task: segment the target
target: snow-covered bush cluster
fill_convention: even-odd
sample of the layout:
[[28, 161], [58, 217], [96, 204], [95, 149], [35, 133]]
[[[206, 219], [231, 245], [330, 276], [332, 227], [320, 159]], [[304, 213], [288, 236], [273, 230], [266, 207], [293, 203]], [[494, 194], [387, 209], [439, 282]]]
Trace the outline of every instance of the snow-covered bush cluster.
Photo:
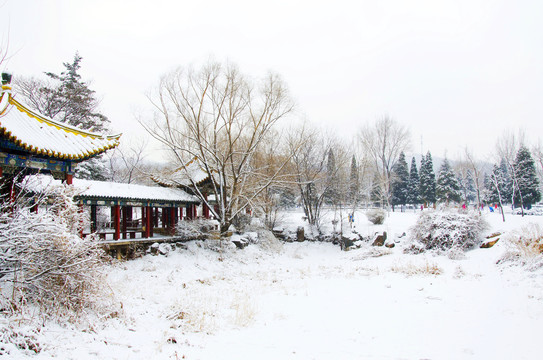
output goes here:
[[487, 224], [483, 217], [476, 213], [463, 213], [450, 210], [448, 211], [428, 211], [422, 212], [413, 228], [411, 229], [410, 244], [406, 249], [407, 252], [419, 253], [427, 250], [450, 251], [465, 251], [481, 243], [483, 231], [487, 228]]
[[516, 208], [513, 212], [513, 214], [518, 215], [522, 215], [522, 214], [526, 215], [543, 216], [543, 208], [535, 206], [530, 209], [526, 209]]
[[202, 240], [206, 238], [211, 232], [217, 228], [217, 222], [213, 220], [204, 220], [201, 219], [197, 220], [179, 221], [177, 225], [176, 236], [183, 240]]
[[385, 210], [381, 209], [371, 209], [366, 212], [366, 216], [370, 222], [376, 225], [379, 225], [384, 223], [387, 214]]
[[[95, 307], [103, 285], [102, 270], [104, 251], [96, 246], [96, 242], [90, 237], [81, 240], [79, 233], [87, 218], [73, 201], [73, 187], [67, 187], [55, 193], [54, 197], [34, 197], [30, 199], [21, 195], [14, 203], [2, 202], [0, 213], [0, 286], [2, 290], [0, 305], [6, 312], [24, 312], [26, 305], [39, 306], [43, 317], [60, 317], [74, 320], [82, 310]], [[38, 212], [30, 211], [31, 206], [48, 203], [47, 208], [41, 207]]]
[[543, 230], [539, 224], [531, 223], [520, 229], [511, 232], [506, 235], [503, 240], [508, 248], [500, 260], [500, 262], [509, 262], [518, 263], [522, 265], [527, 265], [534, 270], [543, 266]]

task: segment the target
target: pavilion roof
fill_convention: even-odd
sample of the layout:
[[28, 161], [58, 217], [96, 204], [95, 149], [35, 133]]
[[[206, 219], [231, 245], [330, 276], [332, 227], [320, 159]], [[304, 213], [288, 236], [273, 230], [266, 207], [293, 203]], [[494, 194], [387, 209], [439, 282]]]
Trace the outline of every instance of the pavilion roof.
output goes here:
[[[180, 189], [155, 186], [149, 186], [133, 184], [74, 179], [72, 186], [76, 188], [76, 193], [75, 197], [79, 199], [89, 199], [109, 201], [119, 201], [117, 200], [140, 202], [155, 202], [200, 203], [199, 199], [191, 195]], [[24, 187], [31, 192], [42, 193], [48, 191], [53, 191], [57, 188], [64, 186], [60, 180], [55, 180], [50, 176], [42, 174], [27, 176]]]
[[11, 92], [11, 87], [3, 85], [0, 97], [0, 136], [10, 142], [15, 148], [35, 155], [59, 159], [66, 159], [76, 161], [80, 161], [90, 158], [115, 147], [119, 144], [120, 135], [107, 136], [86, 131], [58, 122], [31, 110], [15, 99]]
[[197, 186], [201, 185], [209, 179], [209, 175], [202, 164], [195, 158], [186, 164], [172, 171], [154, 175], [151, 178], [153, 181], [163, 186], [172, 187], [192, 187], [193, 183]]

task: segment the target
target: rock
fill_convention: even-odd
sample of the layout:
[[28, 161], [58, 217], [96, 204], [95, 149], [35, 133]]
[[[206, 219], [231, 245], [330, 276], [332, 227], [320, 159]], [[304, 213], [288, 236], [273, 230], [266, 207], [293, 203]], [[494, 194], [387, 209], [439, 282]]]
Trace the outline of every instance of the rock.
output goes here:
[[172, 245], [171, 244], [167, 244], [163, 243], [159, 245], [158, 250], [158, 254], [162, 255], [167, 256], [172, 249]]
[[245, 248], [249, 243], [246, 239], [240, 238], [232, 240], [232, 242], [237, 247], [235, 248], [241, 249]]
[[304, 233], [304, 228], [303, 226], [299, 226], [297, 229], [296, 233], [296, 237], [298, 242], [303, 242], [305, 240]]
[[187, 250], [188, 250], [188, 246], [185, 244], [180, 242], [176, 242], [178, 243], [175, 243], [175, 245], [178, 249]]
[[484, 242], [483, 243], [480, 247], [481, 248], [490, 248], [494, 246], [500, 239], [501, 238], [497, 238], [492, 240]]
[[159, 246], [161, 246], [157, 243], [153, 243], [150, 247], [149, 249], [152, 255], [158, 255]]
[[341, 249], [346, 251], [354, 245], [355, 240], [344, 237], [343, 238], [342, 236], [340, 246], [341, 244]]
[[387, 243], [384, 245], [388, 248], [393, 248], [395, 247], [395, 243]]
[[277, 227], [275, 228], [273, 228], [272, 232], [275, 237], [280, 239], [285, 241], [286, 235], [283, 228]]
[[491, 234], [487, 236], [486, 235], [486, 239], [491, 239], [497, 237], [501, 235], [501, 233], [497, 232]]
[[387, 238], [387, 234], [386, 231], [382, 233], [384, 234], [376, 234], [376, 235], [372, 244], [372, 246], [382, 246], [384, 245]]

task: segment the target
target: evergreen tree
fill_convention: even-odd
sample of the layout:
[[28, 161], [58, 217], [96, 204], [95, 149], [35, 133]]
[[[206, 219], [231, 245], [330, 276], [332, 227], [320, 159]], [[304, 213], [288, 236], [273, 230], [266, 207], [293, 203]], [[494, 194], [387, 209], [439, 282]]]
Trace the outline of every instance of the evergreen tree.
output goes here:
[[505, 200], [509, 200], [512, 198], [513, 190], [513, 181], [507, 165], [506, 160], [502, 157], [499, 167], [499, 174], [500, 174], [502, 178], [501, 180], [503, 188], [500, 189], [503, 190], [502, 199]]
[[339, 190], [338, 183], [336, 174], [337, 170], [336, 166], [334, 153], [332, 149], [328, 150], [327, 165], [327, 169], [326, 173], [327, 179], [327, 185], [326, 189], [324, 193], [324, 201], [328, 204], [338, 204]]
[[418, 172], [416, 163], [416, 159], [413, 157], [411, 162], [411, 166], [409, 176], [407, 202], [409, 204], [415, 205], [420, 203], [420, 195], [419, 186], [420, 180]]
[[518, 190], [515, 195], [515, 203], [525, 208], [530, 209], [532, 204], [536, 203], [541, 200], [541, 193], [539, 188], [539, 184], [534, 161], [529, 150], [525, 146], [521, 146], [517, 154], [514, 165], [517, 190]]
[[99, 102], [95, 95], [95, 91], [91, 90], [88, 83], [81, 80], [81, 76], [78, 72], [81, 67], [80, 63], [82, 58], [77, 52], [72, 63], [63, 63], [66, 70], [60, 73], [60, 75], [50, 72], [46, 72], [47, 76], [56, 81], [57, 86], [53, 88], [44, 88], [43, 91], [49, 94], [52, 104], [47, 115], [57, 120], [82, 129], [94, 132], [102, 133], [107, 131], [110, 122], [107, 117], [97, 112]]
[[465, 170], [465, 176], [458, 174], [457, 179], [460, 189], [461, 197], [461, 201], [467, 204], [475, 201], [477, 196], [476, 193], [476, 189], [472, 169]]
[[401, 151], [398, 161], [394, 166], [392, 172], [393, 174], [392, 179], [392, 195], [391, 199], [393, 211], [395, 205], [406, 205], [407, 201], [408, 192], [409, 192], [408, 186], [409, 180], [409, 171], [407, 163], [405, 158], [405, 154]]
[[353, 204], [357, 204], [359, 197], [360, 186], [359, 179], [359, 175], [358, 168], [355, 156], [353, 155], [351, 163], [350, 182], [349, 195], [351, 200]]
[[[42, 114], [60, 122], [92, 132], [103, 133], [108, 131], [109, 120], [97, 110], [99, 102], [94, 91], [89, 88], [89, 83], [81, 80], [80, 70], [82, 58], [77, 52], [72, 63], [63, 63], [65, 70], [60, 75], [50, 72], [46, 72], [48, 81], [33, 79], [22, 79], [18, 82], [21, 89], [20, 95], [24, 97], [27, 105]], [[76, 177], [85, 179], [104, 180], [108, 178], [108, 168], [102, 156], [98, 156], [85, 161], [76, 166]]]
[[456, 202], [460, 202], [461, 197], [460, 188], [456, 177], [451, 167], [447, 158], [445, 158], [440, 168], [437, 180], [436, 187], [436, 200], [440, 202], [444, 202], [448, 205], [450, 201]]
[[507, 199], [510, 192], [508, 189], [509, 185], [509, 181], [507, 178], [507, 168], [504, 168], [495, 164], [491, 173], [487, 180], [485, 178], [485, 201], [489, 203], [498, 203], [502, 202]]
[[426, 204], [435, 203], [436, 199], [436, 183], [435, 174], [433, 168], [433, 163], [430, 151], [428, 151], [426, 156], [421, 160], [420, 181], [420, 188], [419, 188], [421, 200]]

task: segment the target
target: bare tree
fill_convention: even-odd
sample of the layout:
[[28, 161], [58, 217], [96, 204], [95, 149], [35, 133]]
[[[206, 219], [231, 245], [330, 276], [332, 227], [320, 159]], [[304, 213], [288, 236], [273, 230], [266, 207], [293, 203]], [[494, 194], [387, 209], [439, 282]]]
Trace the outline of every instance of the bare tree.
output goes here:
[[[8, 29], [7, 33], [7, 37], [5, 40], [4, 37], [0, 38], [0, 65], [10, 58], [8, 57], [9, 43], [9, 29]], [[3, 7], [4, 4], [0, 4], [0, 8]]]
[[[498, 163], [503, 159], [506, 164], [511, 177], [512, 184], [511, 193], [511, 204], [514, 209], [516, 193], [520, 191], [518, 184], [518, 177], [519, 175], [516, 170], [515, 165], [516, 154], [524, 142], [525, 137], [524, 132], [519, 130], [518, 135], [511, 131], [506, 130], [500, 138], [498, 139], [496, 147], [498, 152], [498, 157], [497, 161]], [[524, 215], [523, 209], [521, 208], [522, 215]], [[522, 198], [522, 193], [518, 195]]]
[[378, 173], [383, 197], [387, 205], [390, 205], [392, 169], [396, 163], [401, 152], [405, 152], [410, 147], [410, 134], [408, 129], [398, 123], [388, 116], [384, 116], [372, 125], [368, 125], [362, 128], [359, 134], [358, 139], [363, 150], [374, 163]]
[[478, 207], [479, 213], [481, 209], [481, 194], [484, 184], [484, 175], [483, 166], [481, 162], [476, 160], [473, 155], [471, 151], [466, 147], [464, 153], [465, 158], [465, 162], [468, 166], [472, 174], [475, 187]]
[[123, 142], [121, 145], [110, 152], [106, 153], [109, 167], [110, 180], [115, 182], [128, 183], [141, 182], [143, 176], [147, 174], [142, 170], [142, 166], [145, 161], [146, 155], [145, 153], [148, 143], [145, 139], [141, 138], [128, 142], [129, 143]]
[[[183, 169], [193, 191], [210, 210], [219, 221], [221, 233], [226, 233], [236, 215], [240, 213], [275, 180], [284, 166], [289, 162], [287, 158], [279, 167], [274, 174], [263, 176], [262, 169], [258, 168], [253, 160], [258, 150], [276, 123], [287, 116], [293, 109], [293, 104], [281, 79], [276, 74], [270, 74], [257, 85], [241, 74], [237, 67], [230, 64], [225, 66], [211, 62], [197, 71], [190, 69], [180, 69], [169, 74], [161, 79], [156, 97], [150, 98], [158, 113], [153, 122], [143, 124], [149, 133], [169, 149], [177, 164]], [[197, 184], [198, 180], [186, 165], [195, 160], [210, 180], [210, 193], [216, 199], [217, 210], [209, 201], [207, 195]]]
[[543, 191], [543, 146], [540, 141], [533, 149], [532, 152], [536, 165], [537, 173], [539, 178], [539, 182], [542, 189]]

